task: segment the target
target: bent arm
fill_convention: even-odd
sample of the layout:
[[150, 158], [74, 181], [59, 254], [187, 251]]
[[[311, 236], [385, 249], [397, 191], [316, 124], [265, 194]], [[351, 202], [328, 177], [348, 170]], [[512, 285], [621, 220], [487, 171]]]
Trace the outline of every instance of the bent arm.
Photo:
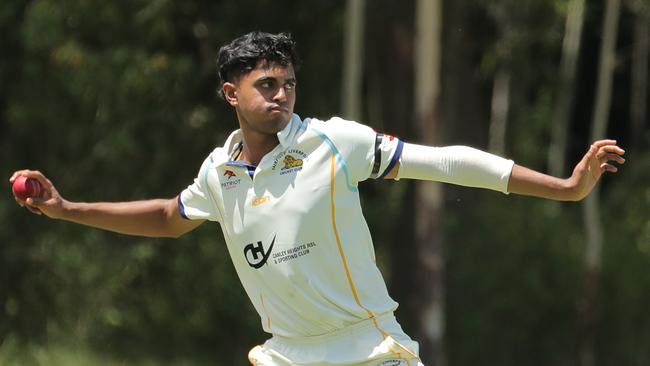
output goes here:
[[581, 160], [575, 167], [570, 178], [562, 179], [544, 174], [521, 166], [514, 165], [507, 191], [514, 193], [564, 201], [579, 201], [586, 197], [593, 189], [601, 177], [606, 172], [616, 173], [618, 169], [610, 161], [620, 164], [625, 164], [625, 159], [621, 156], [626, 152], [617, 145], [615, 140], [600, 140], [593, 143]]

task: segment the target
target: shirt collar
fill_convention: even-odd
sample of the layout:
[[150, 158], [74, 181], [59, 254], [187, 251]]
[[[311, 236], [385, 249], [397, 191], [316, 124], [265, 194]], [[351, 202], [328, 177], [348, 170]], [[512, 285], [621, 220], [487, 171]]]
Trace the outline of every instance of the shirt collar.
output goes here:
[[278, 139], [283, 148], [287, 148], [290, 147], [302, 123], [301, 119], [297, 114], [293, 114], [292, 118], [290, 120], [285, 127], [285, 128], [277, 133]]

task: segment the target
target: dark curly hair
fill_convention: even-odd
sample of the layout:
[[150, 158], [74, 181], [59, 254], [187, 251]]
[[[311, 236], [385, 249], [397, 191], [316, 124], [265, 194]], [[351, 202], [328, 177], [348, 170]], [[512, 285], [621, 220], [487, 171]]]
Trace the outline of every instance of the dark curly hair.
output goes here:
[[264, 32], [254, 31], [239, 37], [219, 49], [217, 57], [217, 69], [219, 77], [219, 93], [220, 97], [224, 98], [222, 85], [226, 82], [234, 82], [242, 76], [256, 68], [261, 61], [271, 62], [286, 66], [291, 65], [296, 69], [299, 67], [300, 61], [296, 52], [296, 46], [290, 34], [286, 33], [273, 34]]

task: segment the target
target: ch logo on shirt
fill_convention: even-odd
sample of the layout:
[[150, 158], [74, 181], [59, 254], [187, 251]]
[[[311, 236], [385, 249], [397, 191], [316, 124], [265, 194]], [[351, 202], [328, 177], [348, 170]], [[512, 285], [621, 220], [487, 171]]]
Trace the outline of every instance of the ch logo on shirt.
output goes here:
[[275, 240], [275, 236], [274, 236], [268, 248], [268, 250], [264, 251], [264, 245], [262, 241], [257, 241], [257, 244], [251, 243], [244, 247], [244, 251], [245, 257], [249, 265], [253, 268], [258, 269], [265, 265], [268, 260], [272, 251], [274, 244]]

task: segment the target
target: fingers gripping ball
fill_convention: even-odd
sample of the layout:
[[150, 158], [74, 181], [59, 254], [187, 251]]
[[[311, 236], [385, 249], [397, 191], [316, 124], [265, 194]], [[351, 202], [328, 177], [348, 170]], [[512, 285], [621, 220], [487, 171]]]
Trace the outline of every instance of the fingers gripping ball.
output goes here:
[[40, 194], [41, 187], [39, 182], [37, 180], [23, 176], [18, 176], [14, 181], [12, 186], [12, 190], [15, 196], [20, 199], [24, 201], [31, 197], [38, 197]]

